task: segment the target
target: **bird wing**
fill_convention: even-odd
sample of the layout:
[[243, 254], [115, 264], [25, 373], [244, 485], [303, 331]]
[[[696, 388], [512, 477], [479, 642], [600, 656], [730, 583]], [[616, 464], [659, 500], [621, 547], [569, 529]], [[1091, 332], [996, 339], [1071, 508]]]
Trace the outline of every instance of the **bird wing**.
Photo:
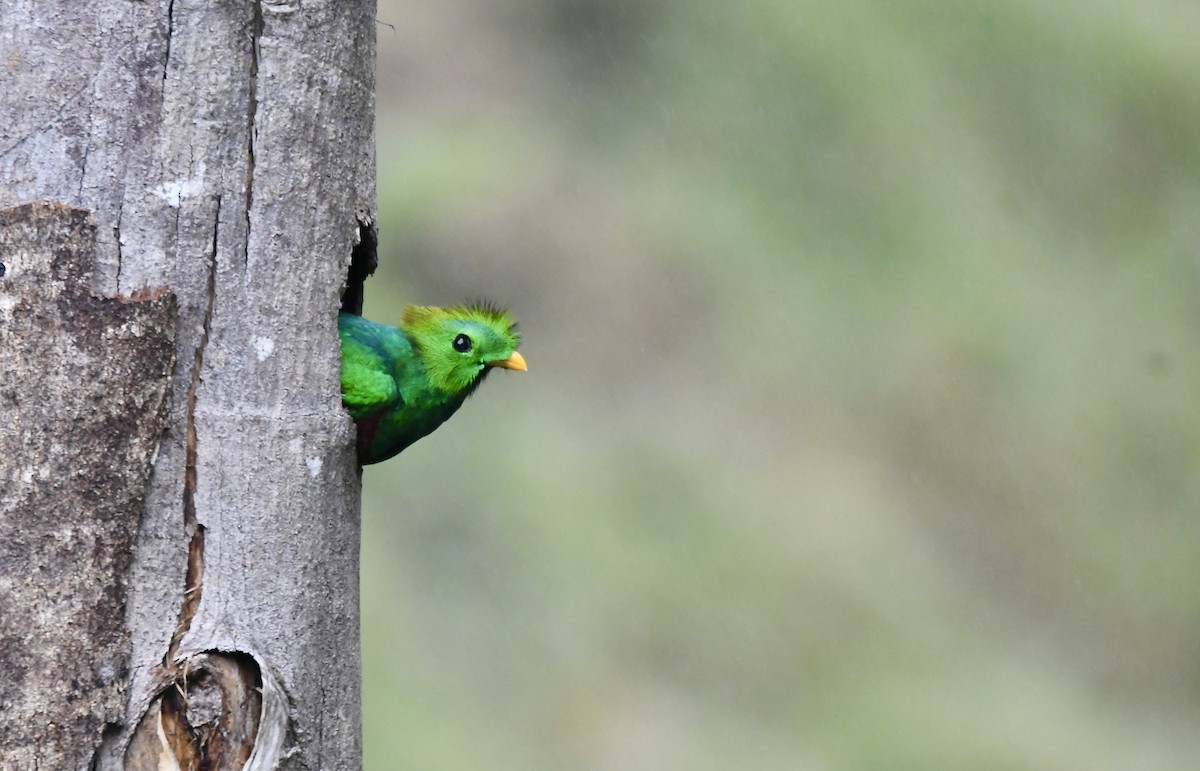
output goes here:
[[369, 334], [374, 330], [357, 320], [342, 319], [339, 328], [342, 346], [341, 388], [343, 401], [351, 415], [356, 420], [367, 417], [385, 410], [400, 407], [404, 403], [397, 386], [393, 373], [393, 356], [388, 346], [375, 335]]
[[403, 402], [393, 377], [382, 369], [381, 363], [371, 363], [347, 360], [343, 353], [342, 378], [342, 394], [343, 402], [354, 419], [364, 418], [384, 410], [401, 406]]

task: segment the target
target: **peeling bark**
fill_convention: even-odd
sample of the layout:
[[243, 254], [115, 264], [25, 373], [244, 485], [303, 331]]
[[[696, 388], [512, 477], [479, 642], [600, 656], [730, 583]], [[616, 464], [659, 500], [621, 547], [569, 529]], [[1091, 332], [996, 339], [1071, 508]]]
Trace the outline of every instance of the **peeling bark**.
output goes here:
[[166, 425], [166, 401], [174, 355], [175, 299], [164, 291], [135, 299], [97, 297], [90, 289], [96, 230], [86, 211], [53, 204], [34, 204], [0, 211], [0, 374], [0, 605], [0, 768], [81, 768], [88, 763], [105, 727], [122, 720], [131, 642], [124, 621], [129, 570], [155, 451]]
[[[255, 0], [251, 2], [14, 0], [0, 5], [0, 59], [6, 67], [6, 87], [0, 93], [0, 149], [0, 207], [45, 198], [87, 210], [96, 224], [95, 256], [81, 272], [97, 293], [133, 295], [148, 287], [169, 287], [175, 298], [174, 366], [158, 453], [144, 491], [144, 513], [134, 518], [133, 555], [112, 566], [126, 595], [109, 619], [124, 636], [128, 663], [90, 712], [101, 716], [87, 744], [71, 750], [100, 771], [123, 768], [359, 768], [360, 762], [358, 611], [358, 486], [351, 423], [341, 408], [336, 315], [352, 258], [357, 268], [347, 294], [355, 294], [374, 259], [374, 3], [357, 0]], [[8, 382], [8, 370], [0, 370], [0, 393]], [[0, 455], [0, 480], [9, 467]], [[80, 768], [73, 762], [42, 767]]]

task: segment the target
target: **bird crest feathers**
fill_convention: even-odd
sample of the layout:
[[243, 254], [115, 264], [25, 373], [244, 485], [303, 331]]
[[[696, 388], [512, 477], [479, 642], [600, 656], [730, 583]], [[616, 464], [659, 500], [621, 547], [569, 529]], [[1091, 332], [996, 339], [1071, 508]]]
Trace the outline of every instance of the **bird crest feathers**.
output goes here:
[[401, 326], [409, 330], [417, 330], [447, 318], [480, 322], [503, 331], [513, 339], [514, 347], [519, 342], [520, 336], [517, 323], [505, 308], [489, 300], [481, 299], [449, 307], [406, 305], [402, 313]]

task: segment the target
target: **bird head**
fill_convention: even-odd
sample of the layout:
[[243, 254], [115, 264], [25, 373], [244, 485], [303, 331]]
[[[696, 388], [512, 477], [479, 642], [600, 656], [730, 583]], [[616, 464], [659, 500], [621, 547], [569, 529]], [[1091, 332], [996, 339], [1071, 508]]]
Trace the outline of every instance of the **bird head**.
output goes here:
[[516, 350], [520, 339], [516, 323], [506, 311], [487, 302], [449, 307], [407, 305], [404, 310], [401, 325], [433, 384], [447, 393], [470, 393], [492, 367], [526, 371], [525, 359]]

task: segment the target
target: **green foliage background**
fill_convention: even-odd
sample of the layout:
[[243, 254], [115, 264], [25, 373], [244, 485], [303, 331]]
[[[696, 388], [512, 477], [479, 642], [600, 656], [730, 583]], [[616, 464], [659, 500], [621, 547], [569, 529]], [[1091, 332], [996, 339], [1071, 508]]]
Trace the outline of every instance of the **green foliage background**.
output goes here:
[[497, 373], [449, 424], [390, 463], [366, 469], [363, 586], [367, 769], [1188, 769], [1200, 759], [1200, 302], [1200, 5], [1170, 0], [911, 0], [644, 0], [384, 0], [379, 7], [379, 140], [381, 268], [368, 284], [367, 315], [394, 321], [404, 300], [444, 304], [483, 294], [509, 304], [523, 324], [528, 374]]

